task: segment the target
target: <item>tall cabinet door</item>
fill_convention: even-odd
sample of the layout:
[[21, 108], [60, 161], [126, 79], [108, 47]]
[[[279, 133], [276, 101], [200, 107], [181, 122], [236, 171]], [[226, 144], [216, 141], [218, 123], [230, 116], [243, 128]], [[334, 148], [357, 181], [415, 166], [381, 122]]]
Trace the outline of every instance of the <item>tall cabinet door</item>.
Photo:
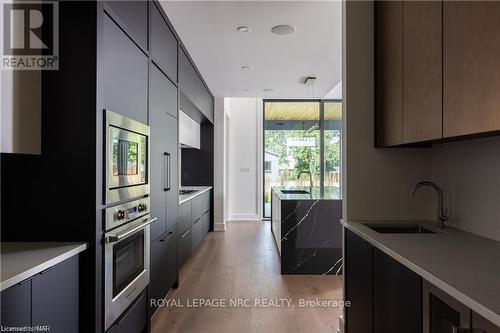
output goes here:
[[442, 2], [436, 1], [403, 1], [403, 8], [403, 80], [404, 84], [403, 94], [404, 98], [403, 111], [403, 143], [412, 143], [433, 140], [442, 138]]
[[444, 136], [449, 137], [500, 130], [500, 96], [498, 92], [500, 88], [500, 68], [499, 64], [500, 44], [500, 2], [496, 1], [444, 1], [443, 25], [444, 47], [444, 110], [443, 114], [444, 124]]
[[398, 145], [402, 144], [403, 106], [403, 59], [402, 6], [402, 1], [375, 1], [376, 19], [376, 103], [377, 125], [377, 146], [381, 147]]
[[177, 223], [178, 186], [177, 167], [178, 144], [177, 131], [177, 119], [170, 114], [177, 109], [177, 87], [155, 66], [151, 64], [151, 95], [150, 100], [151, 154], [150, 158], [151, 164], [150, 170], [151, 174], [151, 215], [158, 218], [158, 221], [151, 226], [151, 240], [153, 241], [168, 230]]

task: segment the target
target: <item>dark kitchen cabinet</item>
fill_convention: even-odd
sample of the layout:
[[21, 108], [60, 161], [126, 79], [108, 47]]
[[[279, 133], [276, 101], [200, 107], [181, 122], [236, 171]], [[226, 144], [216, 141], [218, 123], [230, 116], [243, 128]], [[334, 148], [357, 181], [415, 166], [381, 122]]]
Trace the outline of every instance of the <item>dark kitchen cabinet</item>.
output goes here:
[[345, 300], [351, 301], [350, 307], [345, 307], [345, 316], [346, 332], [351, 333], [366, 333], [373, 332], [373, 287], [372, 283], [373, 279], [372, 270], [372, 246], [367, 242], [349, 230], [344, 228], [344, 276], [345, 280], [344, 285], [345, 288], [344, 293]]
[[443, 5], [444, 67], [443, 86], [444, 90], [443, 101], [443, 131], [446, 138], [480, 133], [500, 131], [500, 113], [497, 108], [500, 103], [500, 96], [498, 92], [500, 88], [500, 68], [499, 64], [500, 44], [500, 2], [494, 1], [444, 1]]
[[79, 273], [79, 264], [78, 257], [72, 257], [59, 264], [52, 267], [33, 277], [32, 282], [32, 326], [40, 326], [49, 325], [52, 332], [63, 332], [67, 333], [79, 331], [79, 281], [78, 277]]
[[209, 232], [210, 228], [210, 212], [206, 212], [202, 217], [203, 231], [203, 236], [207, 234]]
[[403, 8], [402, 1], [375, 1], [376, 49], [376, 96], [377, 146], [393, 146], [402, 144], [403, 127], [403, 81]]
[[190, 101], [188, 102], [181, 99], [180, 106], [187, 109], [183, 111], [195, 119], [199, 118], [195, 115], [191, 114], [192, 105], [194, 105], [209, 121], [213, 123], [213, 98], [199, 76], [194, 67], [185, 53], [180, 47], [179, 50], [178, 60], [179, 66], [179, 87], [184, 97]]
[[1, 292], [1, 326], [8, 327], [18, 327], [31, 326], [31, 278], [29, 280], [22, 282], [7, 289]]
[[143, 123], [147, 123], [148, 97], [148, 58], [120, 28], [113, 22], [109, 16], [104, 15], [103, 20], [103, 41], [101, 75], [103, 104], [105, 108]]
[[[164, 298], [168, 292], [174, 285], [178, 278], [178, 239], [177, 228], [175, 225], [171, 230], [160, 236], [160, 238], [154, 242], [151, 247], [151, 273], [149, 291], [149, 298], [153, 300], [159, 300]], [[151, 302], [150, 311], [152, 315], [156, 308]]]
[[50, 332], [62, 332], [66, 333], [79, 332], [79, 263], [78, 256], [74, 256], [29, 278], [22, 282], [1, 292], [1, 326], [50, 326]]
[[473, 333], [477, 332], [480, 333], [500, 333], [500, 327], [497, 326], [480, 315], [473, 311], [472, 312], [472, 323]]
[[172, 81], [177, 82], [177, 68], [178, 46], [177, 41], [157, 7], [155, 3], [151, 2], [151, 54], [154, 62], [169, 76]]
[[179, 252], [178, 257], [179, 265], [179, 269], [185, 263], [191, 254], [192, 252], [192, 228], [190, 227], [179, 236], [178, 250]]
[[195, 197], [191, 200], [192, 202], [192, 218], [193, 222], [197, 220], [204, 214], [208, 211], [210, 210], [210, 191], [207, 191]]
[[373, 333], [422, 333], [422, 287], [421, 277], [410, 270], [378, 249], [373, 248]]
[[146, 290], [144, 290], [137, 298], [125, 311], [110, 328], [106, 333], [146, 333], [148, 324], [147, 313], [147, 301]]
[[442, 134], [442, 19], [442, 1], [403, 1], [403, 88], [403, 144], [442, 139]]
[[178, 148], [177, 125], [177, 119], [171, 115], [173, 109], [177, 107], [177, 100], [176, 96], [177, 88], [164, 76], [162, 72], [153, 65], [151, 68], [151, 80], [150, 135], [150, 159], [151, 187], [150, 191], [151, 203], [151, 215], [159, 219], [151, 225], [151, 240], [153, 241], [168, 230], [175, 226], [177, 222], [178, 188], [177, 165]]
[[191, 227], [193, 221], [192, 218], [192, 201], [188, 200], [179, 205], [179, 229], [178, 229], [180, 234], [184, 233], [187, 229]]
[[131, 38], [141, 47], [146, 50], [148, 47], [148, 1], [106, 1], [105, 3], [111, 10], [122, 29], [124, 29]]
[[192, 251], [194, 251], [198, 246], [202, 240], [204, 235], [203, 230], [204, 232], [204, 226], [202, 217], [201, 216], [198, 220], [194, 221], [193, 225], [192, 226]]

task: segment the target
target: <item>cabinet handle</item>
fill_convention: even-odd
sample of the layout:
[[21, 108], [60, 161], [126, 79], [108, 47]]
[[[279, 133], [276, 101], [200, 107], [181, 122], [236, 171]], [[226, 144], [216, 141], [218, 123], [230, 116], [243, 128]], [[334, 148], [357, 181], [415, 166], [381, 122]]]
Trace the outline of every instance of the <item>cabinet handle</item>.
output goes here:
[[168, 235], [162, 239], [160, 239], [160, 242], [164, 242], [165, 241], [173, 234], [173, 231], [169, 231], [171, 232], [168, 232]]
[[170, 173], [171, 175], [170, 167], [170, 163], [171, 157], [170, 153], [166, 152], [164, 152], [164, 162], [163, 166], [164, 170], [164, 180], [163, 178], [164, 190], [165, 192], [170, 190], [171, 185], [170, 184]]
[[181, 239], [185, 237], [191, 230], [191, 228], [189, 228], [185, 233], [180, 236]]

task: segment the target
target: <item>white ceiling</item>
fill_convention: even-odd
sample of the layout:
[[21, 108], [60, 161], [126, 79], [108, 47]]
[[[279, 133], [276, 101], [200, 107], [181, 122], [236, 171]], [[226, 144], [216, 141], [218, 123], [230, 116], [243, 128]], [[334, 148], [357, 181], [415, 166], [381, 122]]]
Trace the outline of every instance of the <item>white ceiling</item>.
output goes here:
[[[324, 97], [341, 81], [341, 1], [170, 1], [161, 1], [166, 13], [214, 95], [222, 97], [306, 98], [311, 97]], [[297, 28], [294, 34], [282, 36], [271, 33], [270, 29], [277, 24], [288, 24]], [[317, 79], [313, 87], [314, 93], [299, 81], [306, 76], [316, 76]], [[249, 33], [236, 32], [236, 28], [243, 25], [248, 26], [253, 30]], [[271, 88], [276, 90], [270, 93], [262, 92], [263, 88]], [[250, 71], [241, 71], [241, 66], [250, 66]]]

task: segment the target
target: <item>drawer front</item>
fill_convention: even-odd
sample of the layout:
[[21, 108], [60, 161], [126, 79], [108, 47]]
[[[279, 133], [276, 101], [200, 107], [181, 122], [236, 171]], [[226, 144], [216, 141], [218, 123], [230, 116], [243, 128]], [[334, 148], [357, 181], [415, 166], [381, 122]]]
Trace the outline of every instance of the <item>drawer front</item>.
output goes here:
[[179, 226], [178, 230], [180, 235], [182, 235], [187, 229], [191, 227], [193, 221], [192, 218], [192, 213], [191, 209], [192, 205], [191, 200], [189, 200], [180, 205], [179, 206], [178, 214], [179, 214], [178, 220], [179, 222]]
[[179, 253], [179, 268], [185, 263], [191, 254], [192, 252], [192, 229], [188, 228], [184, 233], [180, 235], [179, 240], [179, 247], [178, 245]]
[[209, 211], [202, 216], [203, 228], [203, 233], [204, 235], [208, 233], [210, 229], [210, 211]]
[[194, 251], [197, 247], [203, 238], [204, 234], [203, 229], [204, 231], [204, 228], [203, 217], [194, 222], [194, 223], [192, 227], [192, 251]]
[[194, 221], [198, 220], [203, 214], [210, 210], [210, 190], [199, 195], [192, 199], [192, 211], [193, 217], [192, 215], [193, 221]]
[[143, 291], [136, 300], [125, 312], [111, 327], [106, 333], [142, 333], [145, 329], [147, 325], [147, 302], [146, 291]]
[[[157, 301], [164, 298], [176, 281], [178, 269], [177, 265], [178, 255], [178, 246], [177, 248], [178, 239], [177, 228], [175, 227], [170, 230], [159, 237], [151, 246], [151, 270], [149, 290], [149, 298]], [[155, 310], [154, 303], [151, 303], [151, 314]]]

